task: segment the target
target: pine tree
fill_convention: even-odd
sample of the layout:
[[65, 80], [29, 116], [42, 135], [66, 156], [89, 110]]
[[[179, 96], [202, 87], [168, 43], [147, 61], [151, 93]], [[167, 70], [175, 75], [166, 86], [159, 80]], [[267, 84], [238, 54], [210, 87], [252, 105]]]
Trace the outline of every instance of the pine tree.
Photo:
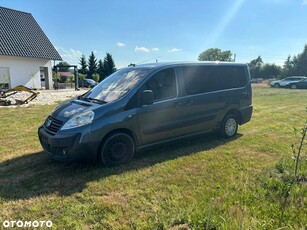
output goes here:
[[307, 44], [306, 46], [305, 44], [304, 49], [302, 53], [298, 55], [297, 66], [297, 71], [298, 75], [307, 76]]
[[89, 57], [88, 62], [88, 71], [87, 75], [89, 79], [90, 77], [92, 80], [92, 75], [95, 73], [97, 73], [97, 60], [95, 56], [93, 51], [92, 51]]
[[98, 73], [100, 77], [100, 81], [102, 81], [105, 77], [104, 69], [104, 65], [101, 59], [100, 59], [98, 63], [98, 67], [97, 72]]
[[83, 54], [80, 59], [80, 62], [79, 63], [81, 67], [78, 72], [82, 74], [87, 74], [88, 71], [87, 67], [86, 58], [84, 54]]
[[107, 77], [116, 71], [116, 68], [111, 54], [110, 53], [106, 53], [106, 55], [104, 59], [104, 71], [105, 77]]

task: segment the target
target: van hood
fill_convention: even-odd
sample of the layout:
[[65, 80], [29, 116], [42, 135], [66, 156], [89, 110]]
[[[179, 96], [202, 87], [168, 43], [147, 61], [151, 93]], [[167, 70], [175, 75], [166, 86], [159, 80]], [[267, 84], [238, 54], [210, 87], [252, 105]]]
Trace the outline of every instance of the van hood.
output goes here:
[[51, 114], [51, 116], [65, 119], [69, 119], [77, 115], [89, 110], [93, 110], [100, 106], [101, 106], [101, 104], [91, 103], [93, 102], [88, 102], [76, 99], [72, 99], [62, 104], [55, 109]]

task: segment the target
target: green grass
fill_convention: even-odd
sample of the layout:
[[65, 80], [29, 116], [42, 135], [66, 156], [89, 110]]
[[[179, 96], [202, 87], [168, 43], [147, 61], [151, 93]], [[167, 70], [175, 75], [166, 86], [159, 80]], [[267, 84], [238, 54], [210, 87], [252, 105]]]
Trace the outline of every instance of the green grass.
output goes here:
[[[37, 129], [55, 106], [34, 106], [14, 108], [0, 108], [0, 229], [4, 220], [52, 220], [54, 229], [175, 229], [183, 228], [203, 229], [208, 225], [209, 229], [306, 229], [307, 217], [307, 195], [306, 180], [292, 186], [289, 198], [284, 202], [285, 185], [283, 178], [292, 173], [291, 144], [295, 142], [293, 127], [301, 128], [306, 120], [307, 90], [292, 90], [258, 87], [253, 89], [254, 114], [251, 122], [239, 128], [239, 135], [231, 140], [221, 140], [212, 135], [203, 136], [174, 145], [167, 146], [136, 154], [134, 158], [129, 164], [114, 168], [105, 168], [91, 162], [66, 164], [53, 161], [42, 151], [37, 136]], [[307, 166], [306, 160], [300, 163], [300, 173], [306, 176]]]

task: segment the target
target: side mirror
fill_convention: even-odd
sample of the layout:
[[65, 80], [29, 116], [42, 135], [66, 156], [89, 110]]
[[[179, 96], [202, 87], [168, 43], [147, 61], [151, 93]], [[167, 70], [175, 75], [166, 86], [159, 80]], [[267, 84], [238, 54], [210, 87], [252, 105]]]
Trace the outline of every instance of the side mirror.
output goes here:
[[142, 105], [149, 105], [153, 104], [153, 99], [154, 99], [153, 95], [153, 91], [151, 90], [144, 90], [141, 94], [141, 101]]

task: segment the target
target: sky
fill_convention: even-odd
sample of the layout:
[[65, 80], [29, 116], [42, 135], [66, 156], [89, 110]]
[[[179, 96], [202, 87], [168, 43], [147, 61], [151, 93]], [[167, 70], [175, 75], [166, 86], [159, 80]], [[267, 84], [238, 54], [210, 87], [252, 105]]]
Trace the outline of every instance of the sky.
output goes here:
[[260, 55], [265, 63], [274, 63], [282, 66], [288, 55], [292, 56], [302, 52], [307, 41], [307, 0], [169, 0], [89, 0], [85, 1], [79, 0], [0, 0], [0, 6], [31, 13], [64, 60], [71, 64], [78, 64], [82, 53], [88, 58], [89, 54], [93, 51], [97, 59], [103, 59], [107, 52], [111, 54], [118, 69], [133, 63], [137, 64], [153, 62], [176, 61], [196, 61], [200, 53], [210, 48], [218, 48], [222, 50], [230, 50], [236, 57], [236, 62], [248, 63]]

